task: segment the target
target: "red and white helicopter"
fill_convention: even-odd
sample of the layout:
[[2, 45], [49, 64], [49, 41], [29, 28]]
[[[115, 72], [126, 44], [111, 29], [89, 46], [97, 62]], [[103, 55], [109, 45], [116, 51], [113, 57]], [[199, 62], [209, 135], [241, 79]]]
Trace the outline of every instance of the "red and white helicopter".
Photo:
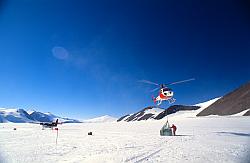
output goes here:
[[157, 105], [159, 105], [163, 102], [162, 101], [168, 100], [169, 104], [170, 104], [174, 103], [176, 99], [173, 98], [174, 93], [172, 89], [171, 89], [166, 86], [173, 85], [186, 82], [191, 81], [196, 79], [192, 78], [190, 79], [179, 81], [174, 82], [166, 84], [159, 84], [149, 81], [145, 80], [141, 80], [141, 82], [154, 85], [158, 86], [158, 87], [152, 90], [152, 92], [158, 90], [159, 90], [159, 94], [156, 98], [154, 97], [153, 96], [153, 100], [156, 104], [157, 101]]

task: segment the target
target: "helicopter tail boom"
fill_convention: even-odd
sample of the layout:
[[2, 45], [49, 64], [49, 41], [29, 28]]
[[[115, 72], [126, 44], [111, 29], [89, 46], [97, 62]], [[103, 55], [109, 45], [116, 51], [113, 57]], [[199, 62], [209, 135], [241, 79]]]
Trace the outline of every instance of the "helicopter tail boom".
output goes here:
[[153, 95], [152, 98], [152, 99], [156, 105], [156, 99]]

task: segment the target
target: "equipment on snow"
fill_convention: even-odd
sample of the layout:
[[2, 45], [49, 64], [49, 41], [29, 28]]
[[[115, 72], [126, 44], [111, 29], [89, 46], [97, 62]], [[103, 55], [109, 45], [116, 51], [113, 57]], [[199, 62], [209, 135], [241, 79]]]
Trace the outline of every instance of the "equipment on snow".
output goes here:
[[173, 136], [173, 134], [169, 124], [168, 121], [167, 121], [161, 129], [160, 131], [160, 135], [163, 136]]

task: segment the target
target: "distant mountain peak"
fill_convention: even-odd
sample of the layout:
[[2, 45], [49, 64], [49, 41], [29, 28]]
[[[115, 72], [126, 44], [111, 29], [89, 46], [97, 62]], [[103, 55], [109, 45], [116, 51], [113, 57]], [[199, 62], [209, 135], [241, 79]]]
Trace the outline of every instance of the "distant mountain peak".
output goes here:
[[51, 122], [56, 120], [54, 119], [59, 119], [60, 122], [67, 123], [79, 123], [80, 121], [74, 119], [64, 118], [54, 115], [50, 113], [44, 113], [31, 109], [26, 112], [24, 109], [18, 109], [20, 108], [14, 109], [9, 109], [1, 108], [0, 111], [0, 123], [6, 122], [21, 123], [25, 123], [44, 122]]
[[133, 121], [137, 121], [144, 120], [153, 119], [159, 115], [160, 113], [164, 111], [164, 109], [158, 107], [150, 106], [145, 108], [140, 111], [133, 114], [123, 116], [117, 120], [118, 122], [121, 121], [128, 121], [126, 122]]
[[99, 123], [110, 122], [114, 122], [118, 119], [117, 118], [107, 115], [103, 115], [105, 116], [102, 116], [90, 119], [84, 120], [81, 122], [88, 123]]
[[28, 114], [33, 114], [31, 113], [36, 112], [36, 110], [34, 109], [29, 109], [26, 111]]

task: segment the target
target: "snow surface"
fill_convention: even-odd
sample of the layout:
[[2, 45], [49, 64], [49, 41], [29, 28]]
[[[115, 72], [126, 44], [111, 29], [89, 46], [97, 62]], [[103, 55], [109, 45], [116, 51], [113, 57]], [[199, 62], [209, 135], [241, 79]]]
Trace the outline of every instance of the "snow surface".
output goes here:
[[[26, 163], [31, 162], [48, 163], [63, 162], [78, 163], [136, 163], [143, 162], [158, 163], [175, 162], [186, 163], [215, 162], [250, 163], [250, 127], [250, 116], [218, 116], [196, 117], [196, 114], [214, 102], [197, 104], [202, 107], [198, 110], [188, 111], [180, 111], [160, 120], [150, 121], [118, 122], [96, 123], [85, 123], [67, 124], [59, 125], [57, 146], [56, 141], [57, 130], [42, 130], [40, 125], [33, 124], [9, 123], [0, 123], [0, 163]], [[159, 132], [161, 128], [167, 120], [172, 124], [177, 125], [177, 136], [160, 136]], [[92, 137], [86, 133], [93, 132]], [[13, 130], [14, 126], [18, 130]]]
[[[56, 144], [56, 130], [41, 130], [41, 126], [33, 124], [28, 124], [0, 123], [0, 152], [4, 160], [1, 162], [12, 163], [18, 162], [21, 163], [35, 162], [44, 163], [66, 162], [83, 163], [114, 163], [127, 162], [131, 163], [140, 162], [160, 163], [173, 162], [240, 162], [247, 162], [247, 155], [250, 154], [249, 146], [250, 140], [250, 117], [246, 116], [237, 117], [233, 116], [201, 117], [195, 117], [194, 112], [184, 112], [173, 115], [167, 117], [170, 124], [174, 123], [177, 127], [177, 132], [178, 136], [160, 136], [159, 132], [161, 128], [166, 121], [166, 118], [156, 121], [117, 122], [105, 123], [91, 123], [67, 124], [59, 125], [59, 133], [57, 145]], [[93, 132], [92, 137], [86, 134], [91, 131]], [[12, 130], [15, 126], [18, 130]]]
[[112, 117], [108, 115], [104, 115], [106, 116], [103, 116], [91, 119], [85, 120], [84, 120], [81, 122], [88, 123], [98, 123], [109, 122], [113, 122], [117, 121], [117, 118]]

